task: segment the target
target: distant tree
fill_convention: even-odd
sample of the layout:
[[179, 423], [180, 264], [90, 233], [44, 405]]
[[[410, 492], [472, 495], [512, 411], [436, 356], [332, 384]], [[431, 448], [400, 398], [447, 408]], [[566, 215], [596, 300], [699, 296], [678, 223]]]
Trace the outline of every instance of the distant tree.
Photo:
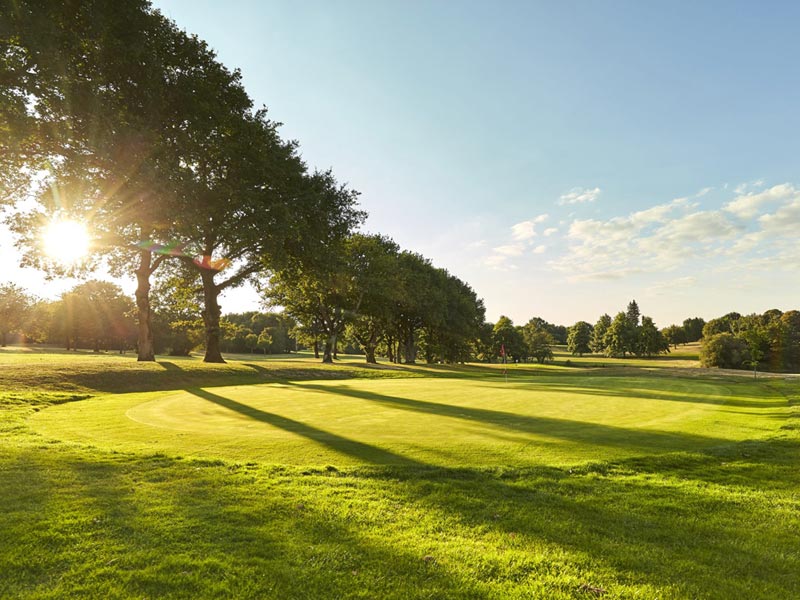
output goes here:
[[711, 320], [704, 325], [702, 336], [705, 339], [720, 333], [729, 333], [733, 332], [736, 326], [736, 322], [741, 318], [741, 314], [735, 312], [731, 312], [722, 317]]
[[604, 337], [605, 345], [604, 352], [607, 356], [614, 357], [625, 357], [630, 350], [632, 344], [630, 331], [631, 327], [629, 317], [623, 312], [619, 312], [611, 323]]
[[494, 326], [492, 323], [484, 322], [479, 327], [473, 342], [473, 355], [478, 361], [485, 362], [491, 362], [494, 355], [492, 350], [493, 346], [493, 342], [492, 338]]
[[607, 345], [606, 338], [607, 333], [611, 326], [612, 322], [612, 318], [607, 314], [603, 314], [593, 328], [591, 344], [591, 351], [598, 354], [604, 353]]
[[150, 297], [150, 302], [153, 312], [153, 331], [154, 347], [158, 353], [167, 353], [171, 356], [188, 356], [192, 350], [201, 345], [203, 334], [203, 324], [200, 317], [202, 306], [196, 287], [189, 285], [176, 269], [168, 271], [162, 270], [161, 276], [154, 283]]
[[703, 329], [705, 325], [704, 319], [697, 317], [693, 318], [684, 319], [682, 330], [683, 328], [685, 342], [676, 342], [679, 343], [690, 343], [698, 341], [703, 337]]
[[7, 344], [7, 336], [11, 333], [21, 332], [28, 317], [34, 303], [32, 298], [26, 293], [24, 289], [12, 283], [8, 283], [0, 286], [0, 346], [5, 347]]
[[125, 295], [120, 287], [110, 282], [95, 280], [91, 280], [76, 286], [62, 296], [63, 310], [59, 312], [65, 320], [66, 345], [69, 350], [71, 338], [73, 348], [78, 348], [81, 342], [95, 351], [115, 349], [121, 352], [131, 346], [136, 337], [136, 326], [132, 317], [134, 305], [131, 299]]
[[639, 326], [640, 314], [640, 310], [635, 300], [631, 300], [627, 306], [626, 315], [627, 319], [631, 325], [635, 327]]
[[403, 250], [398, 257], [398, 273], [401, 283], [401, 298], [395, 306], [392, 333], [398, 344], [397, 359], [401, 353], [406, 364], [414, 364], [416, 361], [419, 337], [423, 328], [439, 326], [446, 320], [446, 293], [444, 287], [444, 273], [433, 266], [429, 260], [419, 254]]
[[624, 349], [623, 356], [625, 352], [632, 354], [641, 355], [640, 332], [640, 310], [635, 300], [633, 300], [627, 305], [626, 316], [627, 324], [624, 335]]
[[667, 343], [677, 348], [678, 345], [686, 343], [687, 339], [686, 335], [685, 328], [674, 324], [663, 329], [661, 333]]
[[493, 355], [498, 358], [504, 349], [507, 358], [508, 356], [513, 360], [523, 360], [527, 354], [523, 337], [518, 328], [514, 326], [513, 322], [508, 316], [501, 316], [494, 325], [492, 337], [493, 341]]
[[256, 347], [262, 350], [265, 355], [273, 342], [273, 338], [265, 328], [258, 336], [256, 342]]
[[345, 247], [348, 268], [352, 274], [356, 298], [352, 317], [347, 325], [349, 336], [363, 348], [367, 363], [377, 363], [376, 351], [380, 343], [391, 327], [395, 308], [402, 299], [401, 281], [398, 266], [399, 246], [390, 239], [379, 235], [354, 234], [347, 241]]
[[643, 315], [639, 332], [639, 354], [644, 356], [649, 357], [663, 353], [669, 352], [669, 345], [665, 338], [655, 325], [652, 318]]
[[551, 323], [540, 317], [534, 317], [529, 320], [529, 323], [533, 323], [537, 328], [542, 329], [550, 333], [556, 344], [567, 344], [567, 339], [568, 331], [565, 326], [557, 325]]
[[522, 336], [527, 349], [527, 355], [536, 359], [538, 363], [542, 364], [547, 361], [553, 359], [552, 347], [555, 343], [555, 338], [543, 327], [532, 319], [523, 328]]
[[249, 349], [250, 353], [253, 353], [255, 349], [259, 346], [259, 336], [251, 332], [245, 335], [244, 340], [245, 345]]
[[782, 313], [780, 320], [782, 324], [782, 331], [783, 337], [780, 344], [780, 353], [782, 360], [783, 369], [787, 371], [796, 371], [800, 370], [800, 312], [793, 310]]
[[439, 315], [438, 321], [428, 324], [423, 328], [424, 336], [424, 344], [422, 348], [427, 362], [441, 362], [448, 363], [465, 362], [471, 358], [471, 343], [475, 338], [485, 318], [485, 310], [483, 302], [469, 285], [442, 269], [438, 269], [438, 277], [443, 310]]
[[747, 343], [743, 340], [736, 337], [730, 333], [725, 332], [714, 334], [704, 338], [701, 348], [700, 355], [701, 366], [706, 367], [712, 367], [738, 369], [742, 367], [749, 358]]
[[22, 329], [22, 334], [27, 342], [42, 343], [51, 341], [54, 325], [54, 318], [57, 302], [45, 300], [41, 300], [34, 303], [31, 307]]
[[592, 332], [592, 326], [587, 322], [583, 321], [579, 321], [569, 328], [567, 338], [567, 349], [572, 354], [582, 356], [583, 354], [591, 352]]

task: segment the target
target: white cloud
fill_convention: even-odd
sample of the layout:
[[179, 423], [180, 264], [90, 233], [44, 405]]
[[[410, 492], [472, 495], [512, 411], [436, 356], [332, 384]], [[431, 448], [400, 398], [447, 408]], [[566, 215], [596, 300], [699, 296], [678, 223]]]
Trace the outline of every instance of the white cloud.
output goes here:
[[549, 218], [549, 214], [540, 214], [534, 219], [534, 223], [538, 223], [537, 224], [541, 223], [545, 221]]
[[695, 197], [698, 198], [702, 197], [706, 195], [714, 189], [713, 187], [705, 187], [695, 194]]
[[577, 187], [564, 194], [561, 195], [558, 201], [558, 205], [568, 205], [594, 202], [601, 193], [601, 189], [598, 187], [591, 189]]
[[518, 269], [516, 265], [510, 264], [508, 262], [509, 257], [504, 255], [494, 254], [487, 257], [482, 261], [484, 265], [494, 270], [507, 271]]
[[511, 244], [499, 246], [493, 248], [493, 253], [496, 255], [511, 257], [519, 256], [523, 253], [524, 249], [524, 245], [519, 243], [515, 244]]
[[514, 240], [521, 241], [528, 240], [536, 235], [534, 221], [528, 220], [513, 225], [511, 228], [512, 233], [512, 237]]
[[771, 214], [763, 214], [758, 220], [763, 232], [766, 236], [771, 236], [782, 235], [796, 237], [798, 231], [800, 231], [800, 194], [795, 192], [794, 199], [788, 203], [783, 205], [775, 212]]
[[[760, 179], [749, 182], [742, 183], [736, 186], [734, 190], [736, 194], [743, 194], [750, 190], [754, 190], [763, 187], [764, 183], [763, 179]], [[725, 185], [726, 189], [727, 189], [727, 184]]]
[[544, 245], [537, 245], [533, 250], [533, 254], [541, 254], [545, 252], [546, 250], [546, 246]]
[[703, 257], [716, 253], [742, 232], [742, 226], [728, 217], [723, 211], [698, 211], [695, 204], [683, 197], [658, 205], [620, 217], [614, 217], [606, 220], [594, 219], [575, 220], [570, 224], [567, 237], [570, 246], [567, 254], [551, 263], [554, 268], [566, 273], [572, 280], [603, 279], [616, 279], [639, 272], [664, 272], [673, 270], [693, 257]]
[[554, 228], [547, 228], [543, 233], [544, 237], [548, 237], [558, 232], [558, 229], [553, 227]]
[[731, 213], [740, 218], [745, 219], [750, 219], [756, 216], [759, 212], [763, 205], [776, 203], [784, 200], [800, 198], [800, 191], [796, 190], [791, 184], [784, 183], [760, 192], [743, 193], [740, 186], [736, 189], [738, 197], [724, 206], [724, 210]]

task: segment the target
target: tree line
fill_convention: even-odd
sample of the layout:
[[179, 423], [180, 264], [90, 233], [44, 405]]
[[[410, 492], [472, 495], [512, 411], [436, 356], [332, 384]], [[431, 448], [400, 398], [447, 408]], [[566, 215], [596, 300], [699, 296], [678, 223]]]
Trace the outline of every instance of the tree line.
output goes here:
[[709, 321], [703, 328], [703, 343], [700, 357], [702, 366], [738, 369], [743, 368], [759, 369], [777, 372], [800, 372], [800, 312], [793, 310], [783, 312], [777, 309], [772, 309], [760, 314], [743, 315], [733, 312]]
[[[137, 288], [125, 322], [105, 316], [100, 305], [122, 307], [124, 302], [113, 289], [91, 281], [57, 302], [63, 314], [52, 317], [67, 345], [88, 342], [96, 348], [120, 346], [135, 332], [138, 360], [154, 361], [160, 338], [172, 353], [202, 347], [207, 362], [224, 362], [222, 351], [278, 351], [282, 345], [305, 344], [325, 361], [332, 361], [341, 345], [361, 348], [370, 363], [382, 355], [392, 362], [496, 360], [501, 354], [514, 360], [551, 361], [555, 344], [565, 344], [573, 354], [595, 353], [610, 357], [653, 356], [703, 336], [703, 364], [723, 366], [765, 365], [775, 369], [798, 369], [796, 314], [776, 311], [743, 317], [734, 313], [707, 323], [697, 318], [659, 330], [651, 318], [641, 315], [635, 300], [613, 318], [605, 313], [594, 325], [581, 321], [568, 328], [534, 318], [519, 328], [507, 316], [486, 324], [483, 303], [467, 283], [380, 234], [358, 233], [366, 215], [357, 205], [358, 192], [339, 182], [331, 170], [313, 170], [302, 159], [298, 141], [283, 139], [265, 107], [256, 107], [242, 85], [240, 72], [228, 70], [202, 40], [183, 31], [144, 0], [53, 2], [45, 0], [4, 0], [0, 2], [0, 129], [0, 204], [13, 211], [11, 223], [25, 252], [24, 263], [54, 273], [90, 274], [102, 256], [114, 274], [135, 276]], [[78, 266], [64, 267], [41, 253], [39, 233], [46, 223], [69, 217], [86, 223], [93, 236], [93, 255]], [[284, 311], [267, 324], [254, 316], [223, 319], [219, 295], [248, 281], [261, 287], [267, 300]], [[14, 316], [4, 316], [0, 333], [5, 336], [15, 328]]]

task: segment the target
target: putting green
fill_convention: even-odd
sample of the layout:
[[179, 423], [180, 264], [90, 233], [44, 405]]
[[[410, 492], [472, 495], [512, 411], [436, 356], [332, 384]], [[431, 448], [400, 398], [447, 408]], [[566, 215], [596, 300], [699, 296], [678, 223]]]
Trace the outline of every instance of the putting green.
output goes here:
[[107, 449], [295, 465], [335, 465], [378, 464], [500, 466], [561, 465], [675, 451], [692, 451], [770, 435], [780, 426], [787, 409], [785, 399], [758, 383], [646, 376], [614, 377], [564, 375], [523, 379], [446, 379], [424, 378], [332, 381], [307, 381], [106, 396], [47, 408], [30, 419], [34, 429], [47, 438], [89, 444]]

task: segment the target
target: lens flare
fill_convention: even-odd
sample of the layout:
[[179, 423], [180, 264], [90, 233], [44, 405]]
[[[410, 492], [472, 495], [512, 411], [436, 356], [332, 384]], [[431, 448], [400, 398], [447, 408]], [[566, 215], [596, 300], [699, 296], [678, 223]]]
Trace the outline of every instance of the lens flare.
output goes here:
[[70, 220], [55, 220], [48, 225], [43, 233], [43, 247], [46, 254], [55, 261], [66, 266], [74, 264], [78, 262], [87, 255], [89, 248], [89, 236], [85, 226], [81, 223]]

